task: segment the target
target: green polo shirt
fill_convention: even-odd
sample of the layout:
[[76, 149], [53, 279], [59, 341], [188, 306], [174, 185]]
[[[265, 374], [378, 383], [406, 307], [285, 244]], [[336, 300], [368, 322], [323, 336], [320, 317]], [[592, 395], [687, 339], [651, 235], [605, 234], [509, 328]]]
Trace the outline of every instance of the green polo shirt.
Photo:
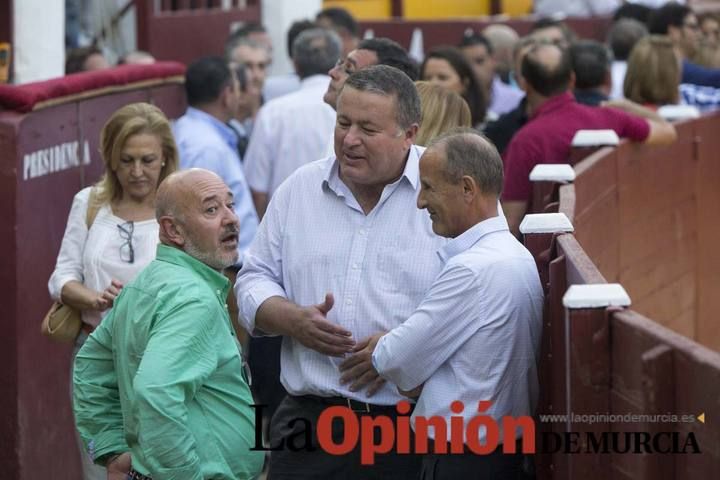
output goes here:
[[110, 453], [131, 451], [133, 469], [156, 479], [246, 479], [255, 477], [262, 468], [263, 452], [250, 450], [254, 444], [255, 427], [251, 393], [243, 377], [240, 347], [234, 335], [226, 305], [229, 283], [226, 277], [178, 249], [159, 244], [156, 259], [122, 290], [112, 310], [88, 339], [77, 355], [74, 371], [74, 411], [78, 430], [91, 456], [97, 459]]

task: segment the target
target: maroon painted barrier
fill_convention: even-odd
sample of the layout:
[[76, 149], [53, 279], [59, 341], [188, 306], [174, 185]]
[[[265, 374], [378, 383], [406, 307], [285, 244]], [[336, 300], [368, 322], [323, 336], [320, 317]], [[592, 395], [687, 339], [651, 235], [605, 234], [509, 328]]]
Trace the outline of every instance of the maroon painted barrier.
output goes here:
[[[21, 87], [8, 87], [0, 93], [0, 100], [11, 97], [28, 99], [27, 92], [38, 94], [34, 102], [24, 103], [23, 112], [0, 110], [0, 219], [0, 246], [3, 252], [0, 273], [0, 304], [4, 306], [0, 345], [0, 478], [24, 480], [46, 479], [75, 480], [81, 477], [70, 403], [69, 381], [71, 345], [55, 344], [40, 334], [40, 323], [51, 303], [47, 288], [48, 279], [54, 267], [73, 197], [78, 190], [96, 181], [103, 169], [99, 153], [99, 131], [114, 110], [130, 102], [144, 101], [155, 103], [172, 119], [185, 111], [185, 97], [182, 81], [183, 67], [176, 64], [162, 64], [155, 70], [147, 70], [141, 80], [125, 81], [128, 68], [82, 74], [81, 83], [88, 80], [99, 87], [95, 89], [72, 91], [68, 96], [52, 97], [38, 84]], [[69, 87], [78, 83], [77, 76], [43, 82], [52, 91], [68, 91]], [[69, 85], [59, 85], [68, 79]]]
[[[538, 411], [542, 414], [579, 414], [565, 422], [539, 423], [538, 432], [575, 436], [574, 453], [556, 452], [536, 456], [538, 479], [650, 479], [720, 478], [720, 432], [714, 419], [720, 417], [720, 325], [717, 321], [720, 285], [720, 224], [717, 220], [717, 209], [720, 204], [720, 164], [718, 160], [720, 112], [676, 125], [680, 139], [667, 147], [650, 147], [624, 142], [616, 148], [603, 148], [575, 164], [575, 183], [559, 187], [559, 211], [572, 221], [574, 233], [535, 235], [524, 239], [536, 258], [546, 289], [546, 299], [540, 373], [542, 389]], [[571, 285], [605, 284], [619, 281], [632, 299], [631, 308], [566, 303], [564, 297]], [[627, 452], [594, 453], [593, 439], [603, 439], [612, 442], [613, 435], [620, 439], [616, 449], [624, 450], [625, 439], [631, 439]], [[593, 422], [583, 419], [596, 414]]]
[[[138, 48], [149, 52], [159, 59], [166, 60], [175, 60], [188, 64], [202, 56], [223, 54], [225, 42], [233, 26], [249, 22], [261, 23], [260, 0], [235, 1], [229, 8], [222, 8], [219, 1], [211, 2], [209, 7], [202, 6], [195, 2], [183, 1], [179, 2], [135, 0]], [[201, 32], [201, 34], [189, 34], [189, 32]]]
[[[433, 47], [443, 45], [458, 45], [466, 29], [470, 28], [479, 32], [488, 25], [498, 23], [505, 24], [516, 30], [520, 36], [527, 35], [536, 19], [532, 17], [515, 18], [499, 21], [491, 17], [444, 20], [412, 20], [396, 19], [384, 21], [360, 21], [361, 32], [372, 30], [375, 37], [386, 37], [394, 40], [409, 49], [413, 33], [417, 28], [423, 33], [424, 52], [428, 52]], [[595, 17], [591, 18], [567, 18], [567, 23], [579, 37], [597, 40], [604, 43], [611, 19], [607, 17]]]

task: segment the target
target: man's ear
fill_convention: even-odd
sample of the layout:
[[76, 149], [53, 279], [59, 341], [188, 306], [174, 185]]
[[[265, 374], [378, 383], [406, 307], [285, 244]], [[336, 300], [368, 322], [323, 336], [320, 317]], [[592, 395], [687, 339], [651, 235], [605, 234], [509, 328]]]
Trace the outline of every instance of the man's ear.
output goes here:
[[464, 175], [460, 180], [463, 191], [463, 197], [467, 203], [471, 203], [480, 193], [479, 185], [477, 183], [475, 179], [468, 175]]
[[520, 76], [516, 76], [516, 81], [518, 85], [518, 86], [522, 91], [527, 92], [528, 86], [528, 85], [524, 77]]
[[185, 237], [181, 227], [176, 219], [170, 216], [164, 216], [159, 219], [160, 238], [174, 245], [182, 247], [185, 243]]
[[231, 81], [230, 85], [227, 85], [222, 89], [220, 98], [222, 103], [223, 107], [227, 107], [230, 105], [229, 96], [233, 94], [233, 91], [234, 85]]
[[404, 133], [406, 141], [410, 141], [408, 147], [415, 143], [416, 136], [419, 129], [419, 125], [417, 123], [413, 123], [410, 127], [406, 129]]

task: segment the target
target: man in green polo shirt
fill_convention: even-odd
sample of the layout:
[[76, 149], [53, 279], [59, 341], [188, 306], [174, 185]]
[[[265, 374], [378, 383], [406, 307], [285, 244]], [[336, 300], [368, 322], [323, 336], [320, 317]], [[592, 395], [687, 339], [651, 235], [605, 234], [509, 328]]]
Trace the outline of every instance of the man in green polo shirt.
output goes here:
[[229, 283], [221, 270], [237, 262], [238, 219], [233, 211], [232, 192], [217, 175], [206, 170], [194, 169], [172, 174], [160, 185], [156, 199], [156, 216], [160, 226], [160, 243], [156, 259], [122, 290], [111, 312], [89, 338], [77, 356], [74, 371], [74, 410], [77, 428], [95, 463], [106, 464], [110, 478], [164, 479], [253, 479], [262, 469], [263, 452], [250, 450], [254, 443], [254, 416], [250, 391], [244, 378], [239, 344], [234, 336], [226, 305]]

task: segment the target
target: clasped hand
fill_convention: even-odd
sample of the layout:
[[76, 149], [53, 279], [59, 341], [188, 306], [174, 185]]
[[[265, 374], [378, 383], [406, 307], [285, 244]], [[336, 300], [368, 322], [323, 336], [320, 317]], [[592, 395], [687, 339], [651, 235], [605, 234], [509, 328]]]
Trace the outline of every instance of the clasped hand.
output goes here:
[[115, 298], [119, 295], [120, 291], [123, 287], [122, 283], [114, 279], [113, 279], [108, 287], [95, 298], [94, 303], [94, 309], [98, 311], [104, 311], [112, 307], [114, 303]]
[[367, 387], [367, 395], [372, 397], [385, 384], [386, 380], [379, 375], [372, 363], [372, 354], [379, 340], [386, 332], [380, 332], [364, 339], [357, 344], [352, 350], [352, 354], [348, 357], [338, 366], [341, 373], [340, 383], [343, 384], [351, 383], [350, 390], [354, 392]]
[[351, 354], [339, 364], [341, 375], [340, 380], [341, 384], [351, 383], [350, 390], [357, 391], [367, 387], [367, 393], [369, 397], [377, 392], [385, 382], [372, 365], [372, 354], [379, 339], [383, 336], [384, 332], [368, 337], [356, 344], [352, 337], [352, 333], [346, 329], [327, 320], [327, 315], [334, 305], [334, 296], [328, 292], [323, 303], [301, 308], [298, 323], [298, 328], [294, 335], [297, 340], [306, 347], [327, 355], [335, 357], [342, 357]]

